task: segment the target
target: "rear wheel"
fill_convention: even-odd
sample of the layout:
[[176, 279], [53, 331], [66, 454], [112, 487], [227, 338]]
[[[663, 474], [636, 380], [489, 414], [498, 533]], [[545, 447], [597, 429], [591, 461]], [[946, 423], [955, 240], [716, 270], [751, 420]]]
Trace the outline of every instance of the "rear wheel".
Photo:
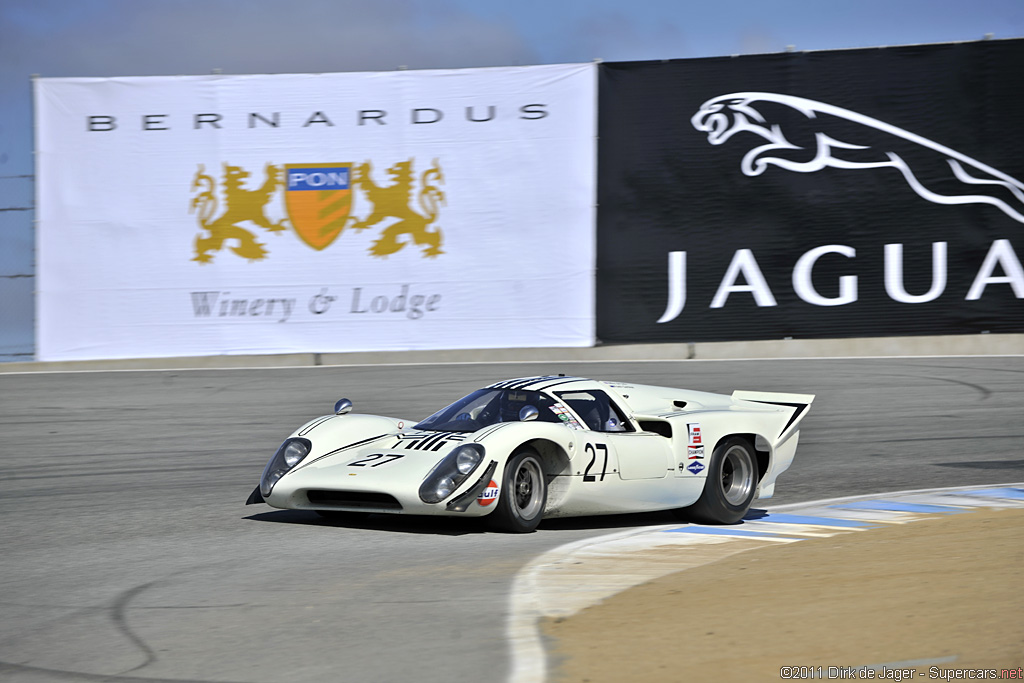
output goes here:
[[742, 520], [749, 509], [755, 495], [758, 478], [758, 469], [752, 448], [746, 440], [740, 437], [731, 437], [718, 445], [713, 452], [708, 468], [706, 483], [700, 498], [692, 506], [676, 511], [677, 516], [696, 522], [711, 524], [735, 524]]
[[546, 481], [538, 453], [532, 450], [522, 450], [512, 456], [507, 465], [495, 511], [490, 516], [491, 526], [498, 530], [516, 533], [526, 533], [534, 531], [542, 519], [546, 501]]

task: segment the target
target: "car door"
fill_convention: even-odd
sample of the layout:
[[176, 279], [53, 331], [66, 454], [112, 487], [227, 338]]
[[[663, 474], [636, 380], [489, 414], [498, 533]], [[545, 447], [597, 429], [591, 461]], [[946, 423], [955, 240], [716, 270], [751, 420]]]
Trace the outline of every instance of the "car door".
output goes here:
[[649, 432], [624, 432], [605, 434], [617, 455], [620, 478], [624, 480], [649, 479], [665, 478], [673, 467], [669, 441], [659, 435]]
[[590, 432], [584, 448], [584, 482], [603, 481], [610, 474], [617, 474], [620, 479], [627, 480], [665, 478], [674, 465], [669, 441], [656, 434], [638, 431], [622, 410], [605, 392], [593, 389], [558, 392], [559, 399], [577, 414], [581, 422]]

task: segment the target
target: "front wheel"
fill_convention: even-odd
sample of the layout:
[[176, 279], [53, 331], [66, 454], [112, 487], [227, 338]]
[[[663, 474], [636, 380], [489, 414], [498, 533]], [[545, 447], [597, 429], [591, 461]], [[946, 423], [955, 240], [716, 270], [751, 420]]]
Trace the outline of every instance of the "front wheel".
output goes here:
[[522, 450], [512, 456], [507, 465], [495, 511], [489, 516], [492, 527], [498, 530], [516, 533], [526, 533], [534, 531], [541, 521], [546, 503], [546, 482], [538, 453], [531, 450]]
[[752, 448], [746, 440], [740, 437], [732, 437], [717, 445], [709, 462], [705, 487], [698, 501], [689, 507], [676, 511], [679, 516], [691, 521], [708, 524], [735, 524], [742, 520], [749, 509], [755, 495], [758, 478], [758, 470]]

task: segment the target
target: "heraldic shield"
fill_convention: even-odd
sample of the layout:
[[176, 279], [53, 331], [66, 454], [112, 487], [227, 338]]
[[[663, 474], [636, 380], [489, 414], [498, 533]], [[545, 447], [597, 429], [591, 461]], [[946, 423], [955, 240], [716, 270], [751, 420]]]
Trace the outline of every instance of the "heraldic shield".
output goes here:
[[286, 164], [285, 205], [294, 230], [305, 243], [318, 251], [330, 245], [342, 231], [348, 221], [352, 206], [351, 163], [322, 164]]

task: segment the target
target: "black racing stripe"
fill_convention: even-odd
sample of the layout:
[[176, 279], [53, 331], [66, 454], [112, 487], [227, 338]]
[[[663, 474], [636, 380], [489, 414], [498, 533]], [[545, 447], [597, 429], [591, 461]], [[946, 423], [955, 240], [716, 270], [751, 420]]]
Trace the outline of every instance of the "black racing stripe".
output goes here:
[[393, 448], [398, 448], [411, 449], [416, 447], [418, 443], [430, 435], [426, 433], [420, 433], [416, 434], [398, 434], [398, 440]]
[[346, 450], [364, 445], [389, 436], [388, 434], [382, 434], [347, 445], [317, 457], [309, 461], [304, 461], [290, 471], [294, 471], [325, 458]]
[[429, 450], [433, 451], [437, 451], [446, 445], [449, 441], [448, 439], [443, 439], [436, 442]]
[[531, 385], [540, 382], [551, 379], [553, 376], [539, 376], [537, 377], [525, 378], [510, 385], [506, 388], [513, 390], [522, 390]]
[[406, 449], [415, 450], [422, 448], [425, 442], [437, 435], [426, 433], [424, 434], [416, 435], [414, 438], [410, 439], [408, 444], [405, 447]]
[[809, 404], [800, 404], [789, 403], [780, 405], [786, 405], [797, 408], [780, 433], [779, 437], [789, 429], [789, 427], [799, 420], [800, 416], [809, 408]]
[[538, 376], [522, 378], [518, 378], [493, 384], [490, 388], [495, 388], [515, 390], [520, 390], [532, 384], [543, 381], [552, 379], [557, 376]]
[[430, 446], [431, 446], [438, 441], [442, 441], [446, 438], [447, 434], [442, 432], [429, 436], [426, 438], [419, 441], [414, 447], [415, 450], [430, 450]]
[[474, 440], [474, 441], [478, 442], [480, 439], [485, 437], [493, 431], [496, 425], [491, 426], [483, 429]]
[[778, 436], [780, 436], [786, 432], [793, 423], [797, 421], [800, 416], [808, 409], [809, 404], [801, 403], [780, 402], [766, 401], [751, 401], [765, 404], [791, 407], [796, 409], [786, 424], [780, 432]]
[[545, 391], [551, 389], [556, 386], [560, 386], [564, 384], [589, 381], [591, 381], [585, 378], [562, 378], [560, 380], [542, 387], [535, 387], [534, 390], [541, 391]]
[[[540, 378], [539, 378], [531, 384], [528, 388], [535, 391], [542, 390], [543, 387], [537, 386], [540, 385], [551, 386], [570, 381], [586, 381], [581, 378], [566, 377], [563, 375], [552, 375]], [[554, 384], [547, 384], [551, 382]]]
[[501, 423], [493, 425], [475, 438], [473, 441], [479, 443], [480, 440], [489, 436], [495, 432], [499, 429], [513, 423], [510, 422], [506, 423]]
[[328, 455], [332, 455], [339, 452], [367, 444], [385, 437], [390, 436], [387, 434], [383, 434], [361, 440], [336, 449], [320, 457], [325, 457]]
[[318, 426], [331, 419], [336, 416], [333, 415], [329, 416], [324, 416], [316, 420], [309, 425], [300, 432], [298, 436], [304, 436]]

